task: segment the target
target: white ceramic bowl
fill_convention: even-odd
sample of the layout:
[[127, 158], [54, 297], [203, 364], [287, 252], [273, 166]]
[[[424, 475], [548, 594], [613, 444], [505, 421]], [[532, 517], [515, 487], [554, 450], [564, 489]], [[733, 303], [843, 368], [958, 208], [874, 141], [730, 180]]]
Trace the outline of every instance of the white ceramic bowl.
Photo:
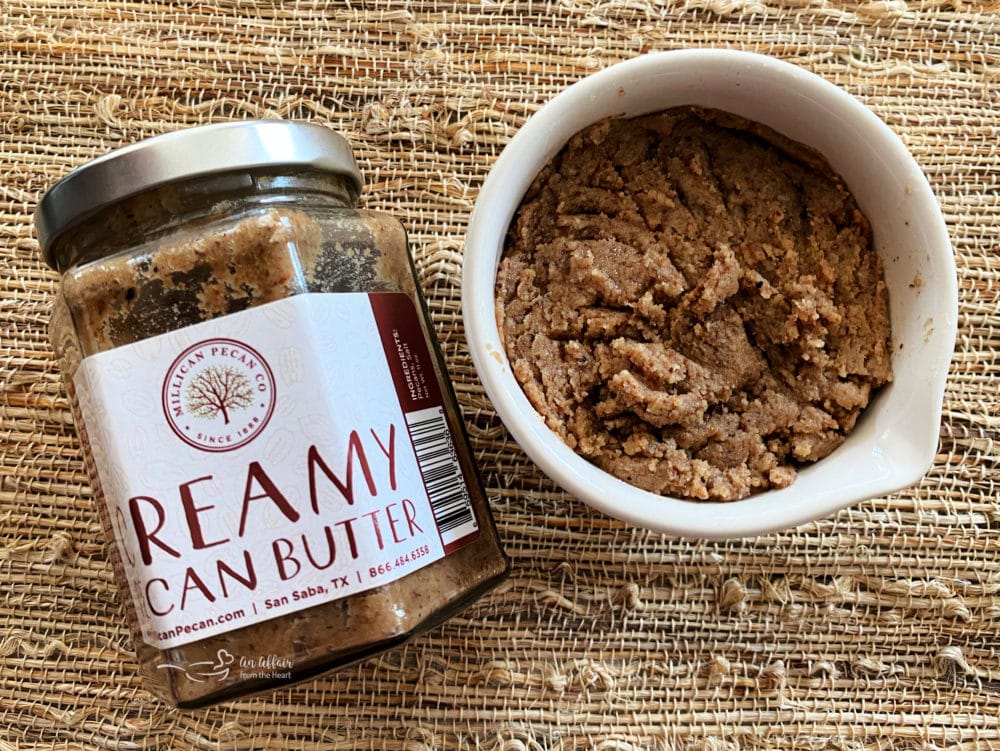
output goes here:
[[[517, 443], [552, 480], [587, 504], [635, 525], [681, 536], [718, 539], [751, 536], [822, 518], [864, 499], [887, 494], [919, 481], [933, 461], [937, 446], [945, 380], [955, 340], [957, 312], [956, 272], [948, 234], [937, 202], [922, 172], [897, 136], [875, 114], [838, 87], [797, 66], [758, 54], [703, 49], [653, 53], [611, 66], [570, 86], [536, 112], [505, 147], [484, 183], [471, 218], [466, 239], [462, 285], [464, 325], [475, 366], [494, 407]], [[876, 247], [884, 261], [892, 324], [894, 383], [879, 392], [843, 445], [823, 460], [801, 470], [791, 486], [732, 503], [698, 502], [666, 497], [640, 490], [602, 471], [570, 450], [544, 423], [518, 386], [501, 344], [494, 309], [494, 282], [507, 228], [530, 182], [575, 132], [608, 116], [635, 116], [681, 105], [698, 105], [722, 109], [762, 123], [821, 152], [849, 186], [872, 225]]]

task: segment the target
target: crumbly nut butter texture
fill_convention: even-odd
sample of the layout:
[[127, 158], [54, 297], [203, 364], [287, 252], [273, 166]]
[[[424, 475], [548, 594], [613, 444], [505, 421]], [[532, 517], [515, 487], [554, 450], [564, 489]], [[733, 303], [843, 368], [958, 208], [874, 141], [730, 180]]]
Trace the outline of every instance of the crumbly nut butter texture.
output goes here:
[[[344, 241], [322, 253], [322, 230], [318, 221], [305, 212], [280, 208], [249, 215], [240, 221], [224, 220], [180, 232], [168, 242], [150, 247], [149, 253], [110, 258], [93, 263], [84, 274], [65, 276], [63, 290], [87, 354], [119, 346], [320, 287], [328, 293], [358, 289], [413, 292], [416, 286], [407, 267], [377, 250], [378, 234], [389, 232], [373, 214], [361, 233], [355, 228], [354, 214], [337, 231]], [[398, 245], [406, 240], [390, 236], [387, 241]], [[327, 221], [337, 221], [335, 213]]]
[[870, 226], [847, 188], [819, 154], [760, 125], [719, 111], [684, 107], [632, 120], [609, 119], [579, 132], [534, 181], [511, 225], [497, 279], [497, 315], [507, 355], [526, 394], [551, 429], [578, 453], [624, 481], [659, 494], [725, 502], [792, 483], [798, 466], [823, 458], [843, 442], [877, 388], [891, 380], [888, 300], [881, 261], [873, 248]]

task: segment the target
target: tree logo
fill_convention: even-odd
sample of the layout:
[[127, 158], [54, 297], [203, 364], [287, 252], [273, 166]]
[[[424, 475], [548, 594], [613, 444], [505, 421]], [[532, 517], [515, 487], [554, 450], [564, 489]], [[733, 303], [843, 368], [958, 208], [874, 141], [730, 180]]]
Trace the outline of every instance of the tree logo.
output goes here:
[[259, 352], [243, 342], [226, 338], [214, 338], [197, 343], [184, 350], [172, 363], [163, 382], [162, 395], [163, 411], [172, 430], [184, 442], [201, 450], [213, 452], [230, 451], [246, 444], [255, 438], [268, 423], [275, 406], [275, 381], [271, 368]]

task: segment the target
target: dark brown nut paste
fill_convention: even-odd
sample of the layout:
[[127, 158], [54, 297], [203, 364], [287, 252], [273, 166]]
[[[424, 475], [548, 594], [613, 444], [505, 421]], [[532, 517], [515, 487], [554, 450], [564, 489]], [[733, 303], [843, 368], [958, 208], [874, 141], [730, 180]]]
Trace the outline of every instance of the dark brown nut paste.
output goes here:
[[[212, 126], [145, 142], [149, 149], [178, 155], [171, 163], [178, 174], [149, 176], [151, 186], [103, 198], [97, 206], [42, 205], [36, 219], [47, 260], [63, 273], [51, 327], [113, 559], [146, 686], [172, 704], [191, 708], [282, 686], [383, 651], [446, 619], [500, 582], [508, 571], [458, 409], [422, 298], [401, 224], [386, 215], [354, 208], [361, 177], [337, 135], [320, 127], [272, 122]], [[238, 138], [242, 127], [262, 136], [211, 164], [215, 137]], [[260, 145], [269, 138], [305, 143], [292, 155]], [[71, 182], [44, 200], [74, 203]], [[113, 160], [82, 167], [100, 170], [116, 166]]]
[[578, 453], [622, 480], [656, 493], [687, 498], [728, 501], [792, 483], [798, 466], [823, 458], [843, 442], [876, 389], [891, 380], [888, 300], [881, 261], [873, 248], [870, 226], [844, 184], [819, 154], [760, 125], [725, 113], [684, 107], [634, 119], [610, 119], [580, 131], [534, 181], [512, 223], [497, 279], [497, 316], [507, 355], [526, 394], [551, 429]]

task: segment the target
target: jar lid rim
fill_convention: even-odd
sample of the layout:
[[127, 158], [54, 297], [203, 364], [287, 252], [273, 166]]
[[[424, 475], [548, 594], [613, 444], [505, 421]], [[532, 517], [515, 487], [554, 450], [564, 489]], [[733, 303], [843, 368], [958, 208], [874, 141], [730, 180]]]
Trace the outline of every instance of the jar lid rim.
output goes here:
[[351, 180], [359, 193], [363, 182], [350, 145], [339, 133], [321, 124], [276, 119], [227, 122], [190, 127], [158, 135], [121, 147], [77, 167], [49, 188], [40, 201], [34, 214], [34, 223], [43, 258], [50, 267], [56, 267], [53, 249], [55, 239], [78, 221], [108, 205], [168, 183], [204, 176], [272, 167], [297, 167], [339, 174]]

